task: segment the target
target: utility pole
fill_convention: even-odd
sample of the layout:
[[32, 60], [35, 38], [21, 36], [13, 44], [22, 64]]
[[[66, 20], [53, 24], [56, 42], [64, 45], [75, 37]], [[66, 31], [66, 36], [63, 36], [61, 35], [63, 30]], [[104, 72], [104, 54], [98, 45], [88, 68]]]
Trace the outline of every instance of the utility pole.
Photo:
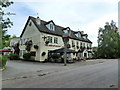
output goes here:
[[64, 42], [64, 66], [68, 65], [67, 64], [67, 45], [66, 44], [68, 43]]
[[64, 48], [64, 66], [68, 65], [67, 64], [67, 44], [69, 40], [69, 36], [65, 35], [63, 35]]

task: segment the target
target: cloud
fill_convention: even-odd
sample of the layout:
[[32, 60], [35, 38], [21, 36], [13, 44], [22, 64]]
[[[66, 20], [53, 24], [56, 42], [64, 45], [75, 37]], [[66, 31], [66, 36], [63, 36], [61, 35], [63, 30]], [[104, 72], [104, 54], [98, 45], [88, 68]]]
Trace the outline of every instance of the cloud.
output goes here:
[[34, 15], [34, 11], [31, 9], [26, 7], [28, 6], [22, 2], [14, 2], [14, 4], [10, 6], [10, 7], [5, 9], [5, 12], [10, 12], [16, 14], [14, 15], [10, 15], [9, 17], [12, 22], [13, 22], [13, 26], [12, 27], [8, 29], [8, 34], [13, 35], [20, 36], [21, 33], [24, 27], [29, 15]]
[[97, 41], [98, 31], [99, 27], [105, 28], [104, 27], [105, 23], [108, 22], [110, 23], [112, 19], [113, 20], [116, 22], [116, 26], [118, 26], [118, 14], [116, 13], [113, 13], [109, 14], [108, 15], [106, 14], [105, 16], [98, 19], [85, 26], [84, 26], [82, 30], [86, 32], [87, 34], [88, 32], [88, 36], [93, 43], [93, 46], [97, 46]]
[[83, 31], [88, 34], [88, 36], [93, 43], [93, 46], [97, 46], [97, 37], [98, 29], [99, 27], [103, 27], [108, 20], [109, 23], [112, 19], [113, 20], [116, 22], [117, 22], [117, 11], [118, 0], [103, 0], [105, 1], [97, 0], [59, 0], [16, 0], [13, 2], [15, 2], [12, 8], [8, 9], [16, 13], [16, 17], [15, 15], [12, 19], [14, 21], [14, 25], [12, 29], [11, 30], [10, 28], [11, 32], [9, 31], [10, 34], [16, 34], [17, 36], [20, 35], [28, 17], [29, 15], [36, 17], [37, 15], [37, 13], [39, 13], [39, 17], [44, 20], [47, 21], [53, 20], [55, 23], [56, 24], [65, 27], [69, 27], [73, 30], [78, 32], [78, 28], [81, 31]]
[[[41, 2], [39, 1], [48, 2], [66, 2], [64, 1], [69, 2], [101, 2], [101, 0], [14, 0], [12, 1], [19, 2]], [[104, 0], [104, 2], [113, 3], [114, 2], [118, 2], [120, 0]], [[102, 0], [102, 2], [103, 2], [103, 1]]]

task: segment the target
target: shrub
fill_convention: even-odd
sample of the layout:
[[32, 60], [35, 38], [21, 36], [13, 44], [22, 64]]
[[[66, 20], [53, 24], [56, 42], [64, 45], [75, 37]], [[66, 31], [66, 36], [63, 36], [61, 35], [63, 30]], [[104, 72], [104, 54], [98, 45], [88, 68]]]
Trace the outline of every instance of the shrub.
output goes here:
[[9, 59], [12, 60], [18, 60], [19, 59], [19, 55], [18, 54], [14, 54], [12, 52], [9, 56]]
[[31, 58], [31, 57], [30, 53], [24, 53], [23, 57], [25, 61], [26, 60], [30, 60]]
[[0, 56], [0, 67], [5, 68], [7, 60], [7, 56]]

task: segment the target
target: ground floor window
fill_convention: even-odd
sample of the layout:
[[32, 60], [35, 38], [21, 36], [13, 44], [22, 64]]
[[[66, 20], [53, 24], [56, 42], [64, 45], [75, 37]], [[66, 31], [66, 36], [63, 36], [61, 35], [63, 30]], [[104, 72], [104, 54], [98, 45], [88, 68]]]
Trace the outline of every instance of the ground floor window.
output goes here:
[[26, 50], [20, 50], [19, 56], [21, 57], [25, 54], [23, 53], [26, 53]]
[[87, 57], [87, 53], [84, 53], [84, 57]]
[[92, 53], [88, 53], [88, 56], [92, 56]]

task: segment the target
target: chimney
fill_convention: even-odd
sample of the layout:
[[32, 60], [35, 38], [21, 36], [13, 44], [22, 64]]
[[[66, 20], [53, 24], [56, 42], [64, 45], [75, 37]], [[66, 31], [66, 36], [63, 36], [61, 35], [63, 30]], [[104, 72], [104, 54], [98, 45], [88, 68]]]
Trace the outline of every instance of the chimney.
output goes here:
[[38, 16], [36, 19], [36, 22], [39, 26], [41, 24], [41, 20]]
[[81, 31], [81, 34], [84, 34], [84, 31]]

